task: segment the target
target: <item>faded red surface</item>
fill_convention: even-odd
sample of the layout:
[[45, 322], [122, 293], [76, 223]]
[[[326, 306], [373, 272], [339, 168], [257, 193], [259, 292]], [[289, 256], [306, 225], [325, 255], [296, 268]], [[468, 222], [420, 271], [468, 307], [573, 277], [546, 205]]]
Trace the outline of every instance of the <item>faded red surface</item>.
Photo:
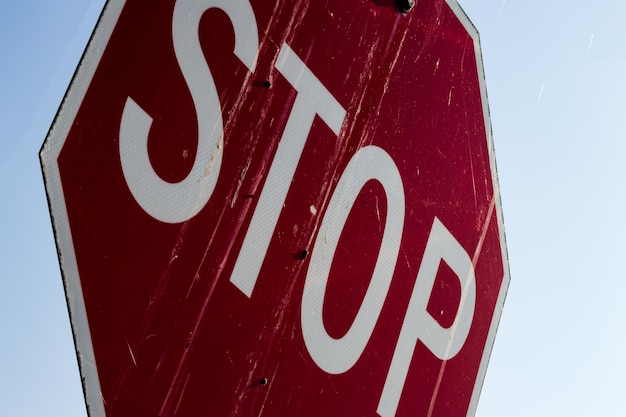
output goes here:
[[[156, 172], [172, 183], [186, 177], [195, 156], [197, 130], [194, 106], [173, 53], [171, 30], [173, 1], [127, 1], [58, 160], [102, 392], [107, 416], [374, 416], [433, 219], [439, 217], [475, 262], [477, 293], [475, 316], [467, 342], [458, 355], [444, 364], [418, 341], [397, 416], [453, 416], [466, 416], [504, 273], [487, 137], [473, 40], [445, 2], [420, 0], [412, 12], [402, 16], [387, 1], [251, 1], [259, 27], [260, 52], [256, 72], [246, 81], [247, 68], [233, 55], [234, 34], [225, 13], [207, 11], [200, 26], [202, 45], [220, 96], [225, 127], [222, 169], [216, 189], [207, 206], [194, 218], [182, 224], [164, 224], [148, 216], [133, 199], [121, 171], [118, 141], [122, 108], [129, 95], [155, 119], [148, 148]], [[371, 143], [385, 149], [397, 164], [405, 189], [406, 215], [400, 253], [385, 306], [364, 353], [352, 369], [341, 375], [328, 375], [315, 364], [304, 345], [300, 322], [302, 292], [310, 256], [300, 260], [296, 254], [311, 249], [336, 181], [356, 150]], [[280, 46], [286, 41], [348, 113], [338, 139], [319, 117], [313, 124], [252, 297], [246, 297], [229, 280], [259, 194], [297, 93], [274, 67]], [[369, 282], [380, 245], [386, 210], [384, 189], [374, 180], [363, 189], [348, 220], [331, 271], [323, 316], [329, 334], [340, 338], [351, 325]], [[444, 327], [452, 324], [460, 295], [458, 283], [443, 265], [428, 308]]]

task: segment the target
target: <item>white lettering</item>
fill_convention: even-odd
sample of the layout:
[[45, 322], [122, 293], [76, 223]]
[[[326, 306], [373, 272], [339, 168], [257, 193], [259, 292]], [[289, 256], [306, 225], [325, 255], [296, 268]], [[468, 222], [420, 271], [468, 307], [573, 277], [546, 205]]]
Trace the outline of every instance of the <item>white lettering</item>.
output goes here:
[[[431, 230], [407, 311], [377, 409], [378, 414], [383, 417], [394, 417], [396, 412], [417, 342], [421, 340], [427, 348], [441, 360], [451, 359], [461, 350], [467, 338], [474, 314], [476, 294], [474, 269], [469, 255], [438, 218], [435, 218]], [[450, 328], [443, 328], [427, 311], [427, 306], [441, 261], [449, 265], [456, 274], [461, 286], [461, 299], [455, 319]]]
[[[398, 169], [390, 156], [381, 148], [374, 146], [367, 146], [360, 149], [351, 159], [340, 179], [325, 213], [312, 253], [303, 293], [301, 320], [304, 340], [309, 352], [319, 367], [328, 373], [335, 374], [346, 372], [355, 364], [362, 354], [370, 338], [378, 319], [390, 286], [401, 242], [405, 211], [404, 189]], [[387, 198], [387, 213], [385, 221], [381, 246], [370, 283], [355, 319], [347, 333], [339, 339], [335, 339], [328, 335], [323, 322], [322, 313], [327, 284], [333, 259], [338, 245], [340, 236], [351, 210], [362, 187], [371, 179], [377, 180], [383, 185]]]
[[[328, 374], [341, 374], [351, 369], [362, 355], [373, 333], [389, 291], [399, 254], [405, 219], [405, 195], [401, 175], [391, 156], [380, 147], [370, 145], [359, 149], [349, 162], [338, 182], [323, 217], [313, 249], [302, 296], [301, 323], [305, 345], [317, 365]], [[231, 19], [235, 34], [234, 53], [251, 72], [255, 69], [259, 45], [257, 23], [249, 0], [178, 0], [174, 9], [172, 32], [176, 57], [194, 104], [198, 127], [198, 147], [192, 169], [185, 179], [177, 183], [166, 182], [155, 172], [148, 155], [148, 138], [153, 119], [129, 96], [126, 101], [120, 125], [120, 156], [123, 173], [130, 190], [139, 205], [152, 217], [166, 223], [179, 223], [193, 218], [206, 204], [213, 194], [221, 168], [224, 129], [221, 106], [211, 71], [204, 57], [198, 34], [200, 19], [207, 9], [219, 8]], [[436, 357], [444, 361], [455, 357], [466, 342], [474, 314], [476, 295], [474, 268], [469, 255], [439, 219], [435, 218], [432, 226], [377, 409], [381, 417], [395, 416], [418, 340], [422, 342]], [[248, 297], [252, 295], [267, 251], [315, 118], [319, 116], [336, 136], [338, 136], [347, 112], [290, 47], [284, 42], [275, 66], [298, 93], [271, 165], [230, 279], [232, 283]], [[361, 190], [369, 180], [378, 181], [383, 187], [387, 200], [387, 209], [381, 245], [367, 290], [354, 320], [347, 332], [338, 339], [331, 337], [324, 326], [323, 311], [329, 276], [341, 234]], [[428, 313], [427, 308], [441, 262], [450, 266], [460, 282], [461, 297], [453, 324], [448, 328], [443, 327]], [[311, 213], [317, 213], [317, 209], [311, 205]]]
[[265, 182], [231, 277], [231, 282], [250, 298], [255, 285], [268, 247], [279, 217], [316, 114], [320, 116], [333, 132], [338, 135], [346, 113], [344, 109], [290, 47], [285, 43], [280, 51], [276, 67], [287, 80], [298, 92], [296, 99]]
[[131, 97], [127, 99], [122, 116], [120, 132], [120, 154], [123, 173], [130, 190], [139, 205], [150, 215], [156, 219], [168, 223], [179, 223], [194, 217], [207, 203], [213, 192], [217, 182], [221, 166], [223, 147], [223, 124], [219, 99], [210, 69], [204, 58], [198, 34], [200, 20], [205, 11], [211, 8], [220, 8], [230, 17], [235, 33], [235, 54], [252, 72], [255, 66], [259, 43], [255, 16], [249, 2], [245, 0], [208, 0], [196, 1], [178, 0], [175, 6], [173, 18], [173, 38], [176, 57], [191, 94], [196, 111], [198, 127], [198, 147], [193, 167], [185, 179], [177, 183], [165, 182], [154, 170], [148, 156], [148, 135], [153, 120]]

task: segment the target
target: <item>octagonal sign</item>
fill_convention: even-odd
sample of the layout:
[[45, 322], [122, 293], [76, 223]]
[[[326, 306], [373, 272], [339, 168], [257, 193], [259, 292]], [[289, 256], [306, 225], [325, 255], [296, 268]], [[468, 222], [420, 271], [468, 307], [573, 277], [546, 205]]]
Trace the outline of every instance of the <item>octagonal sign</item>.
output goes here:
[[41, 153], [42, 162], [88, 409], [91, 417], [160, 416], [468, 416], [474, 415], [509, 280], [504, 234], [477, 32], [454, 0], [419, 0], [409, 13], [399, 13], [391, 0], [328, 1], [210, 0], [110, 0], [106, 6]]

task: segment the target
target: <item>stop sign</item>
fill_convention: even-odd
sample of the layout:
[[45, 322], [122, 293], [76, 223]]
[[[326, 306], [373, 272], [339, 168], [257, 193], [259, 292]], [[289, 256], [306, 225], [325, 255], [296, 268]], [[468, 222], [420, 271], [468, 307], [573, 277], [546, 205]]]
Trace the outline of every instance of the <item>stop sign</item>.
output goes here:
[[41, 156], [88, 409], [91, 416], [408, 416], [473, 416], [509, 280], [504, 235], [477, 32], [454, 0], [420, 0], [408, 14], [399, 13], [391, 1], [180, 0], [176, 1], [110, 0], [107, 5], [42, 150]]

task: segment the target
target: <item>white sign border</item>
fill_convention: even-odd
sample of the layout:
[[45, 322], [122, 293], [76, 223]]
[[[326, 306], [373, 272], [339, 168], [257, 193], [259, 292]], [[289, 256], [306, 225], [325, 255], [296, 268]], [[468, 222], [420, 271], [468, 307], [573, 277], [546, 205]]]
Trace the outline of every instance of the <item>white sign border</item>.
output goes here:
[[460, 5], [457, 0], [446, 0], [446, 2], [463, 25], [474, 41], [474, 48], [484, 117], [486, 137], [490, 159], [490, 168], [492, 180], [493, 193], [502, 258], [503, 276], [483, 353], [466, 417], [475, 417], [479, 399], [495, 339], [510, 281], [510, 272], [501, 201], [500, 189], [498, 179], [495, 152], [486, 85], [486, 80], [479, 35], [478, 31]]
[[[58, 158], [81, 105], [125, 4], [126, 0], [107, 0], [102, 13], [75, 74], [40, 152], [40, 157], [53, 224], [61, 270], [63, 279], [87, 409], [89, 417], [105, 417], [105, 411], [81, 286], [58, 163]], [[504, 275], [502, 281], [467, 415], [469, 417], [475, 415], [481, 391], [510, 280], [509, 266], [495, 155], [482, 56], [478, 32], [456, 0], [445, 0], [448, 5], [473, 39], [490, 161], [493, 194], [499, 233]]]
[[55, 237], [76, 350], [88, 416], [93, 417], [105, 417], [105, 410], [90, 332], [78, 270], [58, 162], [58, 158], [81, 105], [125, 4], [126, 0], [108, 0], [102, 12], [57, 114], [40, 151], [40, 160], [44, 177]]

